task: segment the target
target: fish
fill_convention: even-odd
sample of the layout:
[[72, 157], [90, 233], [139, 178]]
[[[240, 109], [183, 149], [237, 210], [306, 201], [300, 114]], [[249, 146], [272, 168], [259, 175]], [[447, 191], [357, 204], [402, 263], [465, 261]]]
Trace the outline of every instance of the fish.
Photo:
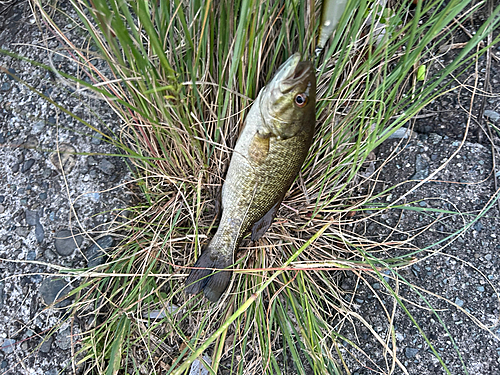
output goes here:
[[316, 79], [314, 67], [310, 61], [302, 61], [299, 53], [295, 53], [282, 64], [271, 80], [259, 93], [248, 113], [242, 130], [236, 143], [221, 191], [221, 206], [222, 214], [217, 231], [196, 262], [185, 282], [185, 293], [191, 295], [202, 293], [210, 302], [217, 302], [228, 286], [231, 279], [234, 254], [245, 236], [251, 231], [251, 241], [257, 241], [267, 230], [271, 224], [286, 193], [297, 176], [308, 153], [315, 131]]

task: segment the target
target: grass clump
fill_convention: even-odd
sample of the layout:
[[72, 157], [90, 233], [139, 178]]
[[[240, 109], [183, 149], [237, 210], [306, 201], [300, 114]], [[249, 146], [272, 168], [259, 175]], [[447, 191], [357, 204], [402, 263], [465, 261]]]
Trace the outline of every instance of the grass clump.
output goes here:
[[[395, 247], [392, 243], [375, 243], [348, 231], [347, 224], [358, 221], [356, 212], [385, 210], [387, 206], [376, 201], [389, 191], [373, 195], [373, 173], [365, 173], [371, 151], [444, 91], [443, 80], [451, 74], [460, 74], [490, 47], [482, 41], [500, 23], [497, 7], [451, 63], [433, 76], [425, 77], [422, 68], [436, 59], [435, 52], [476, 8], [466, 1], [424, 1], [413, 7], [406, 1], [389, 5], [365, 1], [350, 1], [339, 21], [337, 31], [316, 63], [318, 70], [317, 129], [314, 142], [301, 173], [290, 190], [272, 228], [257, 244], [245, 243], [236, 256], [239, 265], [228, 294], [216, 306], [199, 297], [188, 299], [183, 293], [186, 266], [192, 265], [217, 222], [216, 199], [235, 143], [252, 100], [287, 56], [297, 51], [310, 58], [314, 53], [320, 13], [319, 5], [311, 1], [140, 1], [72, 0], [71, 5], [78, 18], [78, 27], [88, 49], [65, 37], [51, 14], [59, 9], [48, 2], [36, 1], [37, 11], [44, 23], [63, 40], [86, 79], [74, 77], [73, 83], [103, 97], [120, 118], [124, 128], [115, 141], [132, 165], [143, 201], [130, 209], [132, 218], [122, 229], [127, 236], [98, 274], [87, 273], [74, 308], [78, 314], [95, 316], [85, 334], [82, 349], [90, 371], [101, 374], [132, 373], [186, 373], [193, 361], [203, 355], [211, 360], [210, 373], [333, 374], [349, 371], [346, 353], [360, 351], [356, 344], [342, 335], [342, 326], [351, 319], [359, 320], [385, 349], [390, 359], [387, 372], [396, 367], [406, 371], [389, 339], [378, 334], [363, 317], [356, 314], [338, 286], [339, 270], [350, 270], [364, 278], [375, 278], [419, 327], [396, 290], [385, 278], [397, 279], [399, 269], [412, 263], [417, 250], [410, 241], [398, 244], [399, 256], [383, 256]], [[371, 361], [358, 353], [355, 359], [363, 363]], [[444, 370], [446, 365], [429, 341]], [[384, 310], [390, 323], [391, 312]]]

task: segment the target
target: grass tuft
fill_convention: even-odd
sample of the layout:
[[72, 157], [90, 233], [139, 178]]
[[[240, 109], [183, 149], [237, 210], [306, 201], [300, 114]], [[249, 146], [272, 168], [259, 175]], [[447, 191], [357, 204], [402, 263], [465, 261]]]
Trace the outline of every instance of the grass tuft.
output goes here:
[[[61, 11], [49, 2], [38, 0], [34, 2], [41, 22], [61, 41], [85, 77], [71, 77], [59, 72], [59, 77], [82, 92], [101, 96], [122, 120], [122, 128], [113, 141], [129, 161], [137, 178], [135, 187], [145, 199], [130, 210], [130, 219], [119, 228], [125, 238], [104, 266], [87, 273], [78, 290], [74, 313], [93, 317], [83, 336], [82, 350], [88, 373], [108, 374], [127, 373], [182, 374], [202, 355], [211, 356], [210, 373], [323, 374], [347, 374], [352, 360], [383, 373], [406, 369], [398, 357], [392, 323], [396, 307], [407, 314], [426, 340], [445, 371], [450, 371], [407, 307], [415, 302], [400, 298], [399, 288], [410, 287], [417, 301], [439, 318], [439, 312], [427, 299], [426, 292], [411, 285], [398, 271], [416, 262], [425, 249], [419, 249], [410, 241], [419, 234], [411, 232], [405, 241], [373, 241], [349, 230], [349, 225], [375, 218], [390, 205], [384, 200], [394, 187], [374, 194], [379, 170], [370, 171], [372, 151], [448, 88], [445, 78], [462, 73], [499, 38], [486, 45], [485, 39], [500, 23], [498, 6], [451, 63], [432, 76], [425, 76], [437, 53], [455, 30], [482, 5], [460, 0], [418, 2], [415, 8], [408, 2], [348, 2], [335, 33], [320, 57], [315, 59], [318, 73], [317, 130], [311, 152], [268, 233], [254, 245], [246, 241], [236, 256], [239, 264], [228, 294], [216, 306], [199, 297], [188, 299], [183, 293], [186, 267], [192, 264], [217, 225], [216, 201], [232, 151], [252, 100], [282, 62], [296, 51], [313, 58], [320, 17], [320, 7], [312, 1], [157, 1], [71, 0], [78, 27], [88, 49], [67, 38], [54, 20], [53, 13]], [[353, 300], [338, 286], [342, 271], [350, 271], [369, 284], [376, 280], [382, 289], [372, 290], [387, 315], [387, 334], [379, 333], [353, 309]], [[384, 369], [342, 333], [356, 321], [367, 327], [388, 358]], [[399, 203], [391, 207], [413, 211], [421, 208]], [[389, 294], [395, 309], [386, 308], [381, 299]], [[444, 216], [457, 213], [441, 211]]]

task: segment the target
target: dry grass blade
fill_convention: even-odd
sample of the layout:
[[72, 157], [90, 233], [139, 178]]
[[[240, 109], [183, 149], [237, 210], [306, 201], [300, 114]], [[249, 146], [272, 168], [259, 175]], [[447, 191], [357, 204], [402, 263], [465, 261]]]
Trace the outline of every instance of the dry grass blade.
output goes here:
[[[370, 152], [444, 90], [441, 85], [445, 77], [469, 65], [486, 50], [478, 45], [499, 23], [499, 7], [465, 46], [458, 58], [436, 75], [423, 82], [417, 79], [418, 66], [429, 61], [442, 42], [469, 13], [468, 3], [457, 0], [418, 2], [415, 9], [404, 3], [349, 2], [330, 43], [318, 65], [317, 131], [313, 148], [268, 234], [256, 243], [245, 242], [237, 256], [237, 269], [229, 293], [215, 306], [197, 297], [188, 300], [183, 292], [183, 279], [217, 222], [217, 197], [234, 145], [252, 100], [282, 61], [295, 51], [312, 57], [319, 13], [312, 1], [195, 1], [125, 2], [113, 0], [70, 1], [90, 49], [68, 39], [53, 20], [52, 12], [59, 11], [49, 2], [39, 0], [35, 2], [40, 21], [63, 43], [86, 76], [86, 80], [59, 76], [102, 97], [120, 117], [124, 125], [114, 141], [128, 159], [137, 176], [136, 187], [145, 200], [130, 210], [132, 219], [118, 227], [125, 239], [102, 268], [84, 273], [75, 312], [94, 316], [83, 338], [89, 373], [184, 373], [200, 354], [213, 355], [212, 373], [287, 373], [316, 374], [349, 372], [347, 357], [354, 356], [356, 361], [381, 373], [407, 372], [396, 352], [393, 323], [396, 308], [406, 313], [420, 330], [406, 305], [419, 303], [398, 297], [400, 289], [408, 286], [397, 272], [415, 262], [422, 252], [413, 241], [431, 225], [404, 232], [390, 231], [406, 238], [400, 241], [366, 238], [351, 228], [376, 219], [384, 209], [419, 209], [384, 200], [394, 187], [374, 194], [380, 170], [376, 170]], [[387, 329], [381, 334], [353, 309], [353, 300], [338, 286], [339, 270], [351, 270], [362, 280], [377, 279], [383, 290], [374, 291], [387, 319]], [[341, 333], [355, 321], [361, 322], [385, 351], [385, 367], [370, 362], [369, 353], [361, 353], [354, 340], [347, 340]], [[424, 292], [415, 287], [415, 300], [425, 301]], [[381, 302], [386, 295], [393, 299], [391, 309]], [[441, 366], [447, 371], [445, 362], [438, 356]], [[436, 315], [438, 311], [423, 303]]]

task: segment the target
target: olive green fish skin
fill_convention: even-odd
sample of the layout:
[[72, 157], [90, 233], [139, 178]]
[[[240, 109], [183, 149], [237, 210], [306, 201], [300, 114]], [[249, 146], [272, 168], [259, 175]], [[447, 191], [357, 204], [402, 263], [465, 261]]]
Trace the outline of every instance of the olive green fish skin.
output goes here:
[[[229, 284], [231, 271], [224, 271], [213, 273], [209, 268], [224, 269], [233, 265], [233, 254], [238, 248], [242, 239], [257, 222], [262, 219], [261, 231], [267, 229], [279, 204], [296, 177], [306, 157], [313, 138], [315, 126], [315, 100], [316, 82], [314, 68], [310, 62], [300, 62], [300, 54], [294, 54], [282, 65], [272, 80], [259, 94], [247, 116], [244, 128], [240, 135], [235, 147], [222, 190], [222, 216], [217, 232], [194, 266], [186, 282], [186, 293], [196, 294], [202, 291], [209, 300], [216, 302]], [[270, 218], [262, 218], [272, 209]]]

